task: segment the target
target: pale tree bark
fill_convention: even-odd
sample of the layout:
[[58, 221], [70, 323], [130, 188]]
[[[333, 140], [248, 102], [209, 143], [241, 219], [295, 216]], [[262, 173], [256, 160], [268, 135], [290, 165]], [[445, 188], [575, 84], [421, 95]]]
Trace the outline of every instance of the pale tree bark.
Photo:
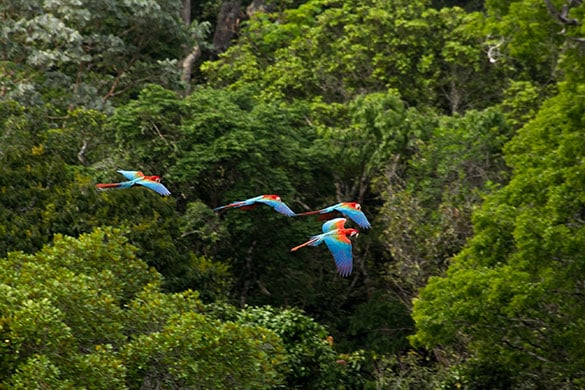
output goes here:
[[[198, 42], [196, 42], [189, 53], [185, 57], [182, 62], [182, 72], [181, 79], [185, 86], [185, 95], [189, 94], [191, 90], [191, 80], [192, 70], [195, 63], [201, 56], [201, 48]], [[191, 0], [182, 0], [182, 17], [183, 21], [188, 28], [191, 23]]]
[[188, 26], [189, 26], [191, 22], [191, 0], [182, 0], [182, 12], [181, 12], [183, 21], [187, 27]]
[[182, 75], [181, 77], [186, 89], [184, 94], [189, 94], [191, 90], [191, 82], [192, 68], [196, 61], [200, 58], [201, 54], [201, 48], [197, 43], [192, 49], [192, 51], [183, 59], [182, 66]]

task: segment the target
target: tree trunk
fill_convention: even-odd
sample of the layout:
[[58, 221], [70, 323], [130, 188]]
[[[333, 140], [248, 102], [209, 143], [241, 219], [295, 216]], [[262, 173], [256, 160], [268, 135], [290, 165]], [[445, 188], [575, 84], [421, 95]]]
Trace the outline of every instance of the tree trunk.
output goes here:
[[184, 59], [182, 63], [182, 74], [181, 78], [185, 86], [185, 94], [188, 95], [192, 89], [190, 87], [191, 83], [191, 78], [192, 70], [194, 63], [198, 60], [201, 55], [201, 49], [199, 45], [195, 45], [192, 50]]
[[[191, 89], [190, 85], [192, 70], [194, 64], [201, 55], [201, 51], [200, 47], [197, 43], [191, 50], [191, 52], [183, 59], [182, 64], [182, 72], [181, 79], [185, 86], [185, 95], [189, 94]], [[184, 23], [187, 28], [191, 25], [191, 0], [182, 0], [182, 6], [181, 15]]]
[[188, 26], [189, 26], [191, 22], [191, 0], [182, 0], [182, 11], [181, 13], [183, 21], [187, 27]]
[[215, 33], [213, 39], [213, 48], [215, 53], [218, 54], [224, 52], [229, 46], [230, 41], [237, 32], [241, 18], [241, 2], [238, 0], [225, 0], [222, 4], [218, 15]]

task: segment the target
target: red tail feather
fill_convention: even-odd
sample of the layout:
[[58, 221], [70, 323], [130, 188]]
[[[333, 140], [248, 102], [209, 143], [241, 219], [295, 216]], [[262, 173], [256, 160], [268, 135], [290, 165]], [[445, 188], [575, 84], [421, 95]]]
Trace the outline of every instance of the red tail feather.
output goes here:
[[320, 212], [320, 210], [316, 210], [318, 211], [312, 211], [300, 213], [295, 214], [298, 216], [309, 215], [314, 215]]
[[120, 186], [120, 184], [118, 183], [99, 183], [101, 184], [96, 184], [96, 188], [101, 189], [112, 188], [116, 188]]
[[295, 251], [305, 246], [307, 246], [313, 243], [318, 239], [316, 238], [314, 238], [310, 240], [291, 249], [291, 251]]

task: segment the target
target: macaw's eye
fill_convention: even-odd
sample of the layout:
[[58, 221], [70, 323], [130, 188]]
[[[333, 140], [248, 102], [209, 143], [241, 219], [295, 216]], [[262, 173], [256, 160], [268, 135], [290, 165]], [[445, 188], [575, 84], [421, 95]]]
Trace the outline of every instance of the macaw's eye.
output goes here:
[[352, 232], [350, 236], [351, 237], [358, 237], [359, 235], [359, 233], [357, 232]]
[[357, 210], [361, 210], [361, 205], [358, 203], [356, 203], [355, 207]]

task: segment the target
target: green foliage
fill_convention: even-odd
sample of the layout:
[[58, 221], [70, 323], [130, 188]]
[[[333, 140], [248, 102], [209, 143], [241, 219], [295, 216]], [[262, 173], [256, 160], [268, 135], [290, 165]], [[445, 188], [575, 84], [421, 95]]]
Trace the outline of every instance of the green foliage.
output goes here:
[[579, 319], [584, 309], [580, 299], [580, 276], [583, 265], [581, 250], [583, 237], [581, 180], [583, 176], [580, 161], [584, 156], [581, 132], [583, 99], [572, 90], [564, 90], [557, 97], [547, 101], [536, 117], [506, 146], [507, 160], [515, 171], [509, 184], [488, 198], [474, 219], [476, 234], [467, 247], [456, 259], [445, 278], [433, 278], [415, 303], [414, 317], [418, 331], [413, 341], [430, 346], [441, 344], [468, 349], [477, 360], [474, 364], [485, 376], [486, 361], [495, 361], [509, 369], [509, 381], [532, 381], [554, 387], [569, 380], [576, 384], [585, 375], [579, 367], [583, 354], [582, 346], [572, 341], [574, 336], [583, 332], [583, 323]]
[[490, 67], [481, 50], [482, 39], [481, 28], [468, 28], [469, 22], [466, 13], [457, 7], [438, 11], [428, 8], [428, 1], [381, 2], [377, 1], [357, 2], [313, 0], [281, 13], [255, 17], [250, 21], [238, 43], [223, 54], [220, 61], [203, 65], [213, 85], [229, 85], [238, 89], [241, 85], [257, 84], [263, 99], [311, 99], [318, 97], [326, 102], [346, 102], [361, 94], [396, 89], [407, 103], [417, 106], [435, 104], [447, 110], [456, 112], [468, 107], [486, 107], [490, 100], [498, 99], [504, 79], [499, 68]]
[[490, 190], [489, 183], [505, 182], [507, 175], [507, 170], [502, 157], [501, 149], [510, 136], [510, 131], [498, 109], [489, 109], [482, 112], [469, 111], [464, 117], [449, 117], [425, 116], [427, 133], [415, 142], [416, 150], [405, 165], [403, 174], [389, 177], [384, 198], [386, 203], [379, 216], [385, 225], [381, 237], [393, 260], [387, 267], [389, 280], [400, 287], [400, 295], [407, 307], [419, 288], [425, 285], [429, 276], [440, 275], [446, 269], [449, 259], [459, 252], [472, 233], [470, 217], [482, 200], [481, 194]]
[[[229, 51], [195, 70], [189, 96], [181, 95], [179, 60], [197, 44], [208, 59], [206, 35], [222, 3], [216, 0], [191, 2], [191, 26], [180, 18], [182, 2], [149, 1], [25, 1], [3, 3], [0, 26], [0, 258], [0, 387], [5, 388], [441, 388], [578, 387], [583, 385], [582, 256], [583, 111], [582, 24], [565, 24], [542, 0], [438, 1], [266, 1], [271, 13], [258, 12], [240, 24]], [[277, 193], [297, 212], [319, 208], [344, 200], [358, 200], [374, 227], [353, 241], [354, 271], [350, 278], [338, 278], [330, 252], [324, 246], [291, 253], [290, 248], [321, 230], [316, 218], [284, 218], [267, 207], [213, 213], [212, 207], [264, 193]], [[95, 183], [121, 181], [116, 169], [134, 169], [161, 176], [173, 195], [163, 199], [145, 188], [97, 193]], [[565, 16], [581, 21], [584, 7], [572, 1]], [[405, 343], [415, 321], [417, 332], [411, 338], [416, 352]], [[560, 11], [563, 1], [549, 2]]]
[[20, 72], [9, 72], [3, 96], [31, 104], [48, 103], [65, 110], [70, 105], [102, 109], [111, 109], [109, 101], [113, 98], [139, 89], [145, 81], [160, 83], [177, 88], [179, 83], [179, 76], [176, 66], [177, 59], [182, 56], [182, 46], [188, 42], [187, 28], [180, 19], [180, 3], [150, 0], [141, 2], [129, 1], [110, 1], [97, 4], [92, 1], [47, 1], [33, 5], [17, 2], [9, 2], [0, 16], [3, 25], [4, 59]]
[[281, 347], [278, 339], [272, 333], [260, 328], [241, 326], [231, 323], [222, 323], [208, 319], [204, 315], [191, 312], [169, 319], [161, 331], [142, 335], [131, 341], [121, 352], [128, 364], [130, 388], [139, 388], [146, 386], [172, 388], [215, 388], [219, 389], [240, 388], [268, 388], [280, 384], [282, 377], [275, 369], [282, 359]]
[[284, 350], [284, 364], [279, 371], [285, 374], [285, 388], [311, 388], [320, 389], [343, 388], [355, 388], [363, 384], [363, 379], [359, 373], [363, 359], [359, 352], [352, 354], [337, 354], [333, 347], [334, 341], [325, 328], [297, 309], [277, 309], [269, 306], [257, 307], [247, 307], [243, 310], [237, 312], [232, 308], [219, 305], [211, 305], [211, 314], [220, 318], [231, 320], [246, 326], [258, 326], [271, 331], [278, 335], [283, 344]]
[[408, 343], [407, 336], [413, 332], [414, 326], [409, 312], [401, 301], [396, 297], [380, 295], [381, 296], [371, 298], [366, 302], [356, 307], [354, 311], [349, 317], [347, 332], [351, 341], [351, 350], [357, 349], [361, 346], [368, 345], [368, 350], [376, 354], [387, 354], [400, 353], [408, 348]]
[[514, 68], [514, 79], [530, 81], [543, 86], [553, 80], [556, 63], [559, 55], [559, 49], [564, 39], [560, 32], [564, 28], [559, 24], [555, 23], [555, 18], [548, 12], [544, 1], [532, 0], [516, 0], [512, 1], [488, 0], [485, 5], [490, 16], [486, 28], [489, 35], [498, 39], [498, 52], [502, 54], [497, 56], [497, 60], [502, 67], [508, 66]]
[[60, 370], [51, 362], [49, 358], [43, 355], [37, 355], [27, 360], [26, 363], [20, 366], [17, 372], [5, 386], [9, 389], [19, 389], [23, 390], [36, 388], [67, 389], [75, 389], [74, 384], [68, 380], [63, 380], [60, 376]]
[[124, 162], [131, 162], [141, 167], [145, 172], [156, 171], [158, 175], [163, 175], [174, 162], [175, 156], [178, 150], [178, 128], [183, 112], [181, 103], [176, 93], [156, 85], [149, 85], [141, 91], [137, 99], [117, 109], [110, 121], [115, 142], [120, 158]]
[[376, 355], [372, 358], [374, 367], [372, 371], [374, 378], [374, 383], [369, 388], [374, 388], [413, 389], [411, 388], [422, 389], [455, 388], [461, 387], [461, 383], [457, 381], [453, 381], [453, 383], [448, 383], [449, 378], [445, 372], [437, 368], [429, 357], [414, 351], [410, 351], [400, 356]]
[[329, 383], [351, 383], [353, 374], [345, 372], [335, 360], [336, 355], [325, 339], [327, 333], [323, 327], [294, 310], [280, 313], [267, 309], [250, 309], [243, 312], [224, 306], [233, 318], [215, 315], [203, 306], [196, 292], [188, 291], [170, 294], [160, 292], [160, 276], [136, 256], [136, 251], [116, 229], [101, 229], [77, 239], [57, 236], [54, 244], [33, 255], [12, 252], [2, 263], [0, 278], [2, 297], [0, 301], [1, 367], [0, 383], [11, 388], [24, 388], [48, 386], [56, 388], [140, 388], [146, 386], [210, 388], [274, 388], [291, 380], [301, 383], [316, 383], [322, 388], [331, 388]]

